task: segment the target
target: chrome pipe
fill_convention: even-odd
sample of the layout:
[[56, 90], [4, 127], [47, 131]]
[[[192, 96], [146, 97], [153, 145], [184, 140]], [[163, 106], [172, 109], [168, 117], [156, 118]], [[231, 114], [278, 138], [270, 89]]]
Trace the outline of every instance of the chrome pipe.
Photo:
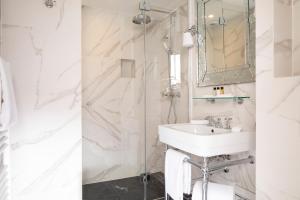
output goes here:
[[[254, 156], [250, 156], [247, 158], [238, 160], [230, 161], [226, 161], [222, 163], [213, 165], [209, 165], [206, 167], [210, 170], [208, 171], [211, 175], [212, 174], [215, 172], [222, 170], [227, 170], [228, 168], [236, 165], [247, 164], [247, 163], [254, 164], [255, 161]], [[184, 162], [187, 162], [202, 170], [205, 168], [205, 161], [203, 165], [201, 165], [195, 162], [190, 159], [185, 159]], [[166, 150], [170, 149], [167, 146], [166, 145]]]
[[[202, 175], [202, 200], [207, 200], [208, 198], [208, 190], [209, 176], [220, 171], [221, 170], [228, 170], [228, 168], [233, 166], [250, 163], [250, 164], [254, 164], [255, 163], [255, 159], [253, 155], [252, 157], [251, 155], [247, 158], [236, 160], [230, 161], [226, 161], [219, 164], [213, 164], [209, 165], [209, 159], [208, 157], [204, 157], [203, 160], [203, 165], [199, 164], [195, 162], [190, 159], [185, 159], [184, 162], [187, 162], [201, 169]], [[167, 144], [165, 147], [166, 152], [170, 147]], [[167, 198], [167, 195], [164, 196]]]
[[190, 163], [192, 165], [193, 165], [198, 168], [202, 170], [203, 168], [204, 167], [199, 164], [189, 159], [185, 159], [184, 161]]
[[165, 14], [170, 14], [174, 12], [175, 11], [160, 10], [162, 9], [155, 8], [151, 8], [150, 12], [151, 11]]
[[214, 173], [222, 169], [225, 169], [232, 166], [244, 164], [249, 163], [254, 164], [254, 158], [253, 156], [249, 156], [248, 158], [238, 160], [230, 161], [226, 161], [222, 163], [214, 165], [215, 166], [209, 166], [209, 171], [210, 173]]
[[203, 162], [204, 160], [203, 164], [203, 168], [202, 171], [203, 175], [202, 188], [202, 200], [207, 200], [208, 189], [209, 173], [209, 158], [205, 157], [204, 156]]

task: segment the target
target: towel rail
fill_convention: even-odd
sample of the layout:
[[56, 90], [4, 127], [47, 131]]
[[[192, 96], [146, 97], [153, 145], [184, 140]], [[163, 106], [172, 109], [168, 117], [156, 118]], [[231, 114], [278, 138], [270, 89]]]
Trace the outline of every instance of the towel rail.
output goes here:
[[[248, 158], [246, 158], [235, 160], [222, 162], [215, 164], [209, 164], [209, 159], [208, 157], [204, 157], [203, 160], [203, 164], [199, 164], [190, 159], [185, 159], [184, 162], [187, 162], [196, 167], [200, 169], [202, 173], [202, 200], [207, 200], [208, 185], [209, 177], [210, 175], [220, 171], [221, 170], [227, 169], [229, 167], [235, 166], [243, 164], [248, 164], [246, 163], [254, 164], [255, 160], [254, 156], [249, 155]], [[166, 147], [166, 150], [170, 149], [169, 148], [168, 144]]]
[[[245, 164], [249, 163], [254, 164], [254, 157], [250, 155], [248, 158], [240, 159], [239, 160], [227, 161], [213, 165], [208, 165], [208, 172], [211, 174], [215, 174], [213, 173], [217, 172], [221, 170], [224, 170], [230, 167], [237, 165]], [[185, 159], [184, 162], [187, 162], [202, 170], [202, 169], [206, 168], [204, 166], [195, 162], [190, 159]]]
[[228, 169], [226, 168], [238, 165], [245, 164], [249, 163], [254, 164], [254, 157], [250, 155], [248, 158], [241, 159], [230, 161], [228, 161], [212, 165], [209, 165], [209, 158], [206, 157], [202, 159], [204, 160], [203, 165], [200, 165], [189, 159], [186, 159], [185, 162], [187, 162], [201, 169], [203, 177], [202, 178], [202, 200], [207, 200], [208, 186], [209, 182], [209, 176], [223, 169]]
[[191, 164], [192, 165], [193, 165], [198, 168], [202, 170], [203, 166], [195, 162], [190, 159], [185, 159], [184, 162], [187, 162]]

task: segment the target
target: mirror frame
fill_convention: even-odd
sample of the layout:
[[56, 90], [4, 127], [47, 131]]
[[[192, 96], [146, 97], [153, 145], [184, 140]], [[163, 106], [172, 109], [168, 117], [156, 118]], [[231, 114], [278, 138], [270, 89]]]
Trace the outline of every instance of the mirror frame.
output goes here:
[[219, 70], [209, 72], [206, 61], [206, 30], [205, 9], [205, 4], [209, 1], [205, 0], [197, 0], [197, 50], [198, 54], [197, 69], [197, 87], [234, 84], [255, 82], [256, 78], [255, 71], [256, 71], [255, 60], [255, 16], [250, 13], [250, 7], [254, 7], [254, 0], [241, 0], [247, 5], [246, 9], [246, 13], [248, 16], [248, 22], [245, 26], [247, 30], [246, 42], [246, 64], [244, 65], [233, 67], [229, 69], [217, 69]]

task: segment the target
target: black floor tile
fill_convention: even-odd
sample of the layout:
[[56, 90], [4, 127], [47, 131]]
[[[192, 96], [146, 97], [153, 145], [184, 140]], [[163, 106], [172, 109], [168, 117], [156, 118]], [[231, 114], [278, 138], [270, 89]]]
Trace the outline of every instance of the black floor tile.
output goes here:
[[[83, 200], [144, 200], [144, 185], [142, 182], [140, 177], [131, 177], [129, 178], [123, 179], [104, 182], [86, 185], [83, 186]], [[151, 177], [147, 185], [147, 200], [151, 200], [160, 198], [164, 196], [164, 188], [163, 177], [162, 173], [155, 173], [149, 177]]]

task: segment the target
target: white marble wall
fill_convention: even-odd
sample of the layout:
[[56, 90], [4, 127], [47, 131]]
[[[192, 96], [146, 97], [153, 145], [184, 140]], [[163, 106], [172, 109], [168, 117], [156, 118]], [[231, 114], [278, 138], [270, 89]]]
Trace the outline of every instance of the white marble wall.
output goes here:
[[[276, 41], [273, 36], [275, 31], [274, 26], [275, 20], [284, 20], [276, 18], [273, 11], [275, 3], [286, 2], [293, 2], [291, 1], [263, 0], [256, 1], [257, 15], [257, 123], [257, 200], [295, 200], [300, 199], [300, 192], [299, 188], [300, 178], [300, 163], [299, 159], [300, 147], [300, 103], [300, 77], [274, 78], [275, 65], [274, 60], [278, 59], [276, 54], [273, 48]], [[287, 20], [283, 23], [289, 23]]]
[[276, 77], [300, 76], [300, 59], [299, 57], [300, 53], [299, 49], [300, 45], [300, 27], [298, 19], [299, 19], [300, 4], [298, 0], [280, 1], [282, 0], [274, 0], [274, 50], [275, 54], [274, 61], [274, 73]]
[[[99, 6], [83, 6], [83, 136], [84, 140], [83, 167], [83, 173], [84, 183], [90, 183], [135, 176], [144, 173], [144, 148], [145, 128], [147, 133], [147, 172], [163, 171], [164, 151], [163, 145], [158, 142], [158, 134], [157, 129], [158, 125], [168, 123], [167, 118], [170, 101], [167, 97], [162, 97], [161, 93], [168, 85], [168, 56], [162, 45], [163, 37], [169, 32], [169, 18], [157, 20], [156, 16], [152, 16], [154, 20], [147, 28], [147, 48], [146, 53], [147, 57], [146, 86], [147, 107], [145, 112], [144, 102], [145, 89], [144, 84], [144, 48], [143, 27], [132, 23], [133, 13], [128, 14], [103, 8]], [[183, 82], [181, 90], [181, 98], [177, 99], [176, 106], [178, 118], [178, 122], [187, 122], [188, 110], [187, 79], [187, 50], [180, 49], [182, 56], [183, 71], [182, 76]], [[136, 70], [135, 77], [131, 78], [121, 77], [120, 59], [135, 59]], [[186, 7], [179, 10], [177, 33], [180, 37], [187, 20]], [[170, 122], [175, 122], [172, 114]], [[145, 113], [147, 113], [145, 125]]]
[[45, 7], [43, 1], [37, 0], [20, 1], [16, 0], [2, 0], [3, 22], [3, 57], [10, 62], [13, 74], [19, 115], [17, 125], [10, 130], [11, 142], [11, 162], [12, 182], [12, 200], [54, 200], [81, 200], [81, 195], [81, 75], [81, 2], [77, 0], [66, 0], [58, 1], [55, 7], [51, 9]]

